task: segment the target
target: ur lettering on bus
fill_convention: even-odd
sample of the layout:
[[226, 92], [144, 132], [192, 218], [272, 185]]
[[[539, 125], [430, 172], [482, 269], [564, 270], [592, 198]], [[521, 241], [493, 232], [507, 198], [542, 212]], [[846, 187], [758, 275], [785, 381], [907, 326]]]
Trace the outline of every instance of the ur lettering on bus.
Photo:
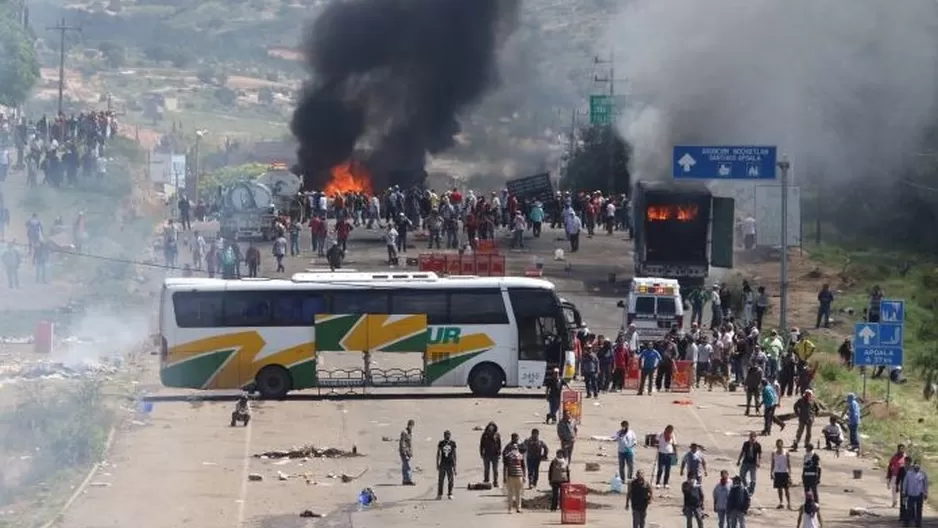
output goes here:
[[435, 328], [427, 328], [429, 344], [446, 344], [451, 343], [458, 344], [461, 336], [461, 329], [458, 327], [439, 327]]

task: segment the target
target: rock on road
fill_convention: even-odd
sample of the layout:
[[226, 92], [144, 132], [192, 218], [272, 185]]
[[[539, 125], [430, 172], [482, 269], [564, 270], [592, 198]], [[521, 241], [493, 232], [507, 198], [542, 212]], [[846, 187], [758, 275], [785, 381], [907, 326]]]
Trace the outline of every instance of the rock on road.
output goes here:
[[[315, 526], [334, 528], [453, 526], [473, 522], [493, 528], [559, 524], [559, 514], [529, 509], [521, 515], [507, 515], [504, 497], [497, 491], [467, 491], [467, 483], [481, 481], [481, 463], [477, 455], [479, 427], [496, 420], [505, 441], [512, 431], [524, 436], [538, 426], [552, 451], [558, 446], [554, 427], [541, 425], [547, 404], [540, 400], [483, 400], [468, 398], [456, 400], [309, 402], [294, 401], [258, 403], [250, 427], [227, 427], [233, 403], [156, 403], [148, 425], [130, 425], [119, 433], [105, 465], [60, 521], [61, 528], [105, 528], [134, 526], [138, 528], [296, 528]], [[705, 445], [711, 475], [703, 481], [708, 507], [720, 469], [735, 471], [735, 459], [748, 431], [761, 428], [761, 417], [747, 418], [742, 413], [743, 394], [719, 391], [684, 394], [662, 393], [639, 397], [633, 393], [601, 395], [598, 400], [584, 400], [584, 416], [572, 466], [573, 480], [604, 491], [616, 471], [615, 443], [590, 439], [612, 435], [621, 419], [628, 419], [640, 437], [674, 423], [679, 444], [685, 447], [692, 441]], [[626, 277], [628, 245], [619, 236], [585, 239], [580, 254], [571, 257], [573, 272], [565, 272], [562, 266], [548, 261], [545, 277], [555, 282], [562, 295], [576, 303], [595, 333], [614, 334], [622, 318], [614, 303], [623, 296], [608, 290], [607, 273]], [[826, 528], [842, 528], [894, 524], [896, 510], [890, 510], [882, 471], [874, 468], [872, 460], [821, 452], [825, 480], [819, 491]], [[435, 445], [448, 428], [460, 448], [455, 500], [436, 502]], [[768, 476], [769, 456], [764, 457], [749, 527], [795, 526], [796, 513], [773, 508], [778, 504]], [[305, 444], [351, 449], [354, 444], [365, 457], [277, 461], [250, 457], [254, 454]], [[674, 467], [671, 490], [657, 494], [648, 515], [649, 526], [681, 527], [679, 478]], [[402, 487], [396, 440], [409, 417], [415, 419], [416, 487]], [[591, 494], [588, 500], [608, 508], [588, 510], [589, 526], [621, 526], [632, 521], [624, 508], [624, 496]], [[375, 270], [385, 250], [375, 235], [358, 237], [350, 243], [348, 267]], [[535, 253], [550, 261], [557, 233], [549, 230], [529, 250], [509, 255], [509, 270], [518, 275]], [[379, 500], [371, 510], [356, 512], [354, 506], [358, 492], [368, 485], [375, 490]], [[654, 458], [653, 449], [640, 448], [636, 465], [650, 474]], [[761, 440], [767, 452], [777, 437], [792, 442], [792, 428]], [[308, 255], [289, 260], [288, 273], [310, 267]], [[849, 508], [868, 507], [880, 518], [849, 517]], [[365, 472], [361, 478], [348, 484], [330, 476]], [[272, 276], [270, 249], [263, 249], [265, 273]], [[303, 509], [327, 515], [321, 519], [300, 518]], [[792, 466], [798, 473], [804, 453], [792, 453]], [[601, 463], [600, 472], [584, 472], [586, 461]], [[546, 463], [542, 468], [541, 490], [546, 489]], [[853, 479], [853, 469], [863, 470], [862, 479]], [[248, 481], [253, 473], [263, 476], [263, 481]], [[179, 390], [161, 389], [161, 394], [179, 394]], [[792, 488], [793, 499], [800, 497], [801, 488]], [[544, 492], [525, 491], [527, 499]], [[784, 399], [783, 408], [790, 408], [792, 399]], [[717, 525], [713, 516], [705, 526]], [[674, 403], [690, 399], [691, 405]]]

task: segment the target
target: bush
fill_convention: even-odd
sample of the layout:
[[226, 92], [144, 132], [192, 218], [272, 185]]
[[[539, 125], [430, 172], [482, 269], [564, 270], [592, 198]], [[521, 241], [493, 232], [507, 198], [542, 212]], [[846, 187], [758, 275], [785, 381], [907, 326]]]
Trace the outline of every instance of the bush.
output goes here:
[[37, 453], [25, 483], [33, 483], [43, 481], [60, 470], [89, 465], [98, 461], [103, 453], [114, 416], [113, 410], [107, 406], [100, 380], [84, 380], [76, 387], [63, 389], [42, 384], [27, 384], [22, 387], [10, 425], [10, 430], [6, 444], [8, 449], [23, 452]]

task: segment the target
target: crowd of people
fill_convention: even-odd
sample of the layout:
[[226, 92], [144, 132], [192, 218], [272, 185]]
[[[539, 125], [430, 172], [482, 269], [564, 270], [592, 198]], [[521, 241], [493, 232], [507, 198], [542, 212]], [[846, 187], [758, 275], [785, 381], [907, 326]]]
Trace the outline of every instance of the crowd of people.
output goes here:
[[0, 181], [4, 180], [12, 169], [25, 169], [27, 176], [26, 183], [30, 186], [45, 184], [60, 186], [64, 184], [76, 185], [80, 178], [101, 178], [107, 173], [105, 147], [108, 139], [117, 134], [117, 123], [112, 111], [91, 111], [51, 117], [44, 115], [35, 121], [29, 121], [25, 117], [15, 118], [11, 116], [0, 115]]

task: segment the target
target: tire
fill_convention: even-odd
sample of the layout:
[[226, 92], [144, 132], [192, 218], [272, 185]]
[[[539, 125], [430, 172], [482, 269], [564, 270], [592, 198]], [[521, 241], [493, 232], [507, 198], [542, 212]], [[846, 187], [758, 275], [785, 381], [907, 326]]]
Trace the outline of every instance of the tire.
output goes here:
[[264, 399], [281, 399], [292, 389], [292, 379], [289, 373], [284, 367], [277, 365], [270, 365], [261, 369], [257, 374], [255, 378], [255, 388]]
[[483, 363], [473, 368], [469, 376], [469, 387], [474, 395], [484, 397], [495, 397], [501, 389], [505, 381], [505, 375], [501, 368], [494, 364], [490, 363]]

